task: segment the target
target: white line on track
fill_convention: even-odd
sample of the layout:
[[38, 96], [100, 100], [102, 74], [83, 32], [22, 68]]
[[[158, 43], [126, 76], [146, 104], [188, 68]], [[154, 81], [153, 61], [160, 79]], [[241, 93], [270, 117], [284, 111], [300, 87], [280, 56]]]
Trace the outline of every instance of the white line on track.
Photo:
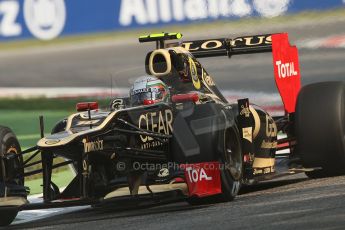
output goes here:
[[111, 90], [110, 88], [94, 87], [79, 88], [77, 87], [34, 87], [30, 88], [22, 87], [0, 87], [0, 98], [36, 98], [40, 97], [53, 98], [66, 98], [89, 97], [108, 97], [112, 94], [114, 96], [123, 96], [128, 94], [129, 90], [124, 88], [119, 88]]
[[333, 35], [319, 38], [307, 39], [298, 41], [297, 43], [297, 47], [307, 49], [329, 48], [345, 48], [345, 34], [336, 34], [338, 35]]
[[[40, 54], [51, 53], [55, 53], [70, 51], [74, 51], [90, 49], [112, 47], [127, 45], [133, 45], [137, 44], [137, 40], [135, 38], [125, 39], [117, 39], [115, 38], [111, 40], [93, 41], [87, 41], [75, 43], [65, 44], [59, 44], [54, 46], [42, 47], [43, 46], [24, 48], [25, 49], [4, 51], [0, 52], [0, 57], [5, 57], [20, 56], [25, 55], [30, 56]], [[302, 39], [295, 42], [299, 48], [309, 49], [324, 48], [345, 48], [345, 34], [338, 34], [325, 37], [316, 37], [308, 40]], [[189, 39], [198, 39], [200, 35], [206, 37], [211, 33], [209, 32], [206, 34], [202, 33], [198, 35], [196, 34], [190, 34]], [[219, 30], [215, 30], [214, 32], [219, 34]], [[226, 36], [221, 33], [221, 34], [217, 36]], [[302, 24], [298, 25], [302, 27]], [[271, 28], [274, 30], [275, 27]], [[307, 26], [308, 24], [304, 25]], [[245, 29], [248, 30], [248, 28]]]
[[[115, 97], [128, 96], [130, 90], [126, 88], [117, 88], [112, 90], [109, 88], [96, 87], [80, 88], [72, 87], [54, 88], [50, 87], [46, 88], [8, 88], [0, 87], [0, 98], [35, 98], [39, 97], [54, 98], [82, 98], [92, 97], [105, 98], [110, 98], [111, 96]], [[278, 93], [270, 93], [250, 91], [229, 90], [221, 91], [230, 103], [236, 103], [237, 99], [244, 98], [249, 98], [250, 102], [261, 106], [269, 112], [281, 113], [283, 110], [281, 99]]]
[[[13, 225], [27, 223], [33, 221], [47, 218], [53, 216], [62, 214], [66, 214], [72, 212], [81, 210], [91, 207], [89, 206], [74, 206], [76, 207], [58, 208], [45, 209], [37, 210], [31, 210], [23, 211], [19, 212], [14, 222], [12, 223]], [[40, 195], [33, 195], [28, 197], [29, 202], [32, 203], [43, 203], [42, 194], [38, 194]]]

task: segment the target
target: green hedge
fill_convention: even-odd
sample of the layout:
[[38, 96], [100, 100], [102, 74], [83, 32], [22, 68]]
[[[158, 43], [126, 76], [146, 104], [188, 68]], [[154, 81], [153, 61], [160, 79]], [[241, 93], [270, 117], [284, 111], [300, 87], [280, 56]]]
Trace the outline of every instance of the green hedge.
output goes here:
[[[81, 98], [83, 99], [67, 98], [58, 99], [52, 98], [33, 98], [29, 99], [16, 98], [12, 99], [0, 99], [0, 125], [8, 126], [14, 131], [18, 138], [23, 150], [36, 144], [39, 139], [39, 124], [38, 119], [39, 115], [44, 115], [46, 134], [49, 134], [54, 125], [60, 120], [75, 112], [76, 112], [76, 103], [81, 102], [98, 101], [100, 108], [108, 108], [110, 101], [109, 99], [99, 98]], [[41, 178], [42, 174], [37, 174], [26, 178], [27, 181], [29, 181]], [[68, 165], [54, 170], [54, 174], [68, 170]], [[27, 171], [35, 170], [41, 168], [40, 164], [28, 168]], [[61, 158], [57, 158], [53, 161], [58, 164], [64, 160]], [[35, 161], [40, 160], [40, 156], [36, 156], [32, 162]], [[30, 155], [26, 155], [23, 159], [27, 159]]]
[[107, 108], [110, 103], [110, 99], [98, 98], [84, 98], [80, 99], [70, 98], [32, 98], [28, 99], [16, 98], [11, 99], [0, 99], [0, 110], [59, 110], [74, 111], [75, 107], [78, 102], [82, 102], [97, 101], [99, 104], [100, 108]]

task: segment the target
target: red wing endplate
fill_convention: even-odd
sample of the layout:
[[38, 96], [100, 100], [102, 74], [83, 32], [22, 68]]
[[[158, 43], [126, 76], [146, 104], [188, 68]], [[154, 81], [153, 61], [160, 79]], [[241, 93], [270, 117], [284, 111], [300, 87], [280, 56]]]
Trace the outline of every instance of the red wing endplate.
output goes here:
[[189, 196], [205, 197], [214, 195], [222, 193], [221, 185], [220, 166], [220, 162], [202, 162], [204, 163], [189, 164], [181, 165], [185, 171], [185, 176], [188, 187], [189, 192]]
[[295, 112], [295, 107], [298, 94], [301, 87], [300, 72], [298, 53], [298, 50], [296, 46], [292, 46], [289, 44], [288, 35], [287, 33], [283, 33], [279, 34], [272, 34], [272, 51], [274, 71], [275, 81], [283, 102], [286, 113], [291, 113]]
[[301, 86], [300, 79], [300, 72], [297, 47], [289, 45], [288, 34], [286, 33], [280, 33], [278, 34], [273, 34], [259, 35], [239, 37], [234, 39], [228, 38], [212, 39], [206, 40], [188, 41], [183, 43], [182, 46], [190, 52], [196, 57], [228, 56], [230, 57], [236, 55], [260, 53], [269, 52], [273, 52], [273, 59], [274, 73], [276, 84], [282, 98], [286, 112], [291, 113], [295, 112], [295, 106], [298, 94]]

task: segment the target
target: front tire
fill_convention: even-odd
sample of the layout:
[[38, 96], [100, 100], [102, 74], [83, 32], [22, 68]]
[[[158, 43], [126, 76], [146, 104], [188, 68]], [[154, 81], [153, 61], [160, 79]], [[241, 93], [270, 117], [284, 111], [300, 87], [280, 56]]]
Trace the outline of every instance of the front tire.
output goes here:
[[1, 161], [0, 168], [0, 182], [4, 182], [3, 179], [4, 177], [6, 183], [18, 185], [24, 185], [24, 179], [16, 177], [18, 174], [22, 175], [24, 174], [23, 163], [23, 156], [20, 154], [21, 150], [20, 145], [15, 135], [12, 130], [6, 127], [0, 126], [0, 155], [5, 157], [3, 161]]
[[[0, 226], [6, 226], [12, 223], [17, 215], [18, 211], [18, 207], [14, 205], [1, 207], [1, 198], [5, 196], [5, 193], [8, 197], [15, 196], [13, 197], [19, 196], [17, 193], [21, 189], [24, 197], [26, 200], [26, 191], [24, 185], [24, 178], [18, 178], [18, 175], [24, 175], [23, 162], [23, 158], [21, 154], [21, 149], [18, 141], [15, 135], [12, 130], [6, 127], [0, 126], [0, 157], [1, 155], [0, 164], [0, 178], [1, 190], [5, 190], [5, 184], [7, 188], [6, 191], [1, 191], [0, 200]], [[17, 190], [16, 194], [17, 195], [12, 195], [12, 189]], [[13, 205], [11, 204], [5, 204], [8, 205]]]
[[243, 159], [242, 152], [241, 141], [238, 129], [235, 125], [234, 127], [225, 130], [224, 139], [224, 150], [222, 155], [221, 153], [221, 163], [223, 163], [225, 167], [221, 170], [222, 192], [222, 199], [225, 201], [232, 201], [238, 193], [241, 185], [243, 166]]
[[0, 209], [0, 226], [7, 226], [11, 224], [16, 217], [18, 213], [18, 211], [17, 207], [5, 207]]
[[303, 166], [308, 168], [311, 167], [321, 167], [321, 170], [313, 171], [305, 173], [311, 178], [317, 178], [341, 175], [345, 174], [345, 83], [339, 82], [323, 82], [305, 86], [301, 90], [298, 97], [296, 109], [296, 124], [297, 150], [301, 157]]

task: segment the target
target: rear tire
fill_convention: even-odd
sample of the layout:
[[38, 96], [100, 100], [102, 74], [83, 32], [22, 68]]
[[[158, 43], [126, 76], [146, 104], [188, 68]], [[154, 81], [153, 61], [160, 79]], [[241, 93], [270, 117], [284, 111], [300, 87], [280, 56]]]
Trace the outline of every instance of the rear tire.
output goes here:
[[298, 97], [295, 116], [296, 124], [297, 150], [301, 157], [303, 166], [308, 168], [313, 167], [321, 167], [321, 170], [307, 172], [306, 175], [311, 178], [317, 178], [333, 176], [345, 174], [345, 83], [339, 82], [323, 82], [305, 86], [301, 90]]

